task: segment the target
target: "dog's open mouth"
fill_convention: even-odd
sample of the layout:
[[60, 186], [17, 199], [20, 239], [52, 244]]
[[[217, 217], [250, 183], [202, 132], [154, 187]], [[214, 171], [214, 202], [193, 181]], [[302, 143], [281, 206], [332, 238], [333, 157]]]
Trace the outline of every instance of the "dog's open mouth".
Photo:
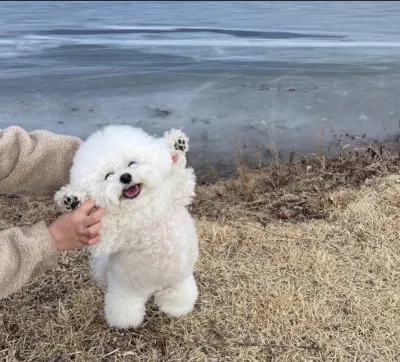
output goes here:
[[132, 199], [137, 197], [140, 193], [141, 189], [141, 184], [135, 184], [124, 189], [123, 192], [123, 197], [128, 199]]

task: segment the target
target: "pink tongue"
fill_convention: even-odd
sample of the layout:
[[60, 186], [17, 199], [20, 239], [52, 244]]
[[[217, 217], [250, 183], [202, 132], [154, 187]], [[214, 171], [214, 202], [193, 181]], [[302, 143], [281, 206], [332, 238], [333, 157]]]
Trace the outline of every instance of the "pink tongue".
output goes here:
[[137, 185], [135, 185], [128, 188], [129, 189], [124, 190], [124, 196], [128, 198], [132, 198], [136, 197], [139, 193], [139, 186]]

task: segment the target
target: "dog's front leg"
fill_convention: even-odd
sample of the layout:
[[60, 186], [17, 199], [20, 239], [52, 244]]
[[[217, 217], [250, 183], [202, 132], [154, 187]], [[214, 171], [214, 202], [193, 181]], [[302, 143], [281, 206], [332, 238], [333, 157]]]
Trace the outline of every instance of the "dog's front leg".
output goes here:
[[91, 256], [90, 260], [90, 264], [91, 272], [93, 278], [97, 283], [101, 285], [106, 286], [107, 282], [107, 275], [109, 260], [109, 256], [107, 255], [103, 255], [99, 256]]
[[58, 208], [62, 212], [69, 212], [74, 210], [83, 204], [89, 198], [86, 192], [80, 190], [70, 185], [66, 185], [56, 192], [54, 196], [54, 200]]
[[195, 195], [195, 191], [196, 179], [193, 168], [177, 169], [179, 168], [173, 170], [173, 175], [174, 183], [176, 186], [174, 190], [173, 196], [175, 204], [183, 206], [187, 206], [191, 204]]
[[172, 129], [164, 133], [164, 137], [170, 150], [171, 155], [174, 163], [174, 167], [179, 168], [185, 168], [187, 163], [186, 155], [189, 149], [189, 139], [185, 133], [180, 130], [176, 129]]

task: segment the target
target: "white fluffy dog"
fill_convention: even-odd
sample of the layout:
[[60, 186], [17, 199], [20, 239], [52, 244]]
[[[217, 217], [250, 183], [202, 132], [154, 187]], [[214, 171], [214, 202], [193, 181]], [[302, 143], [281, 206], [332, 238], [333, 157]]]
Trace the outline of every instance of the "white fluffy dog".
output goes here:
[[59, 190], [55, 196], [55, 201], [64, 212], [73, 209], [89, 198], [95, 200], [97, 205], [107, 208], [107, 214], [103, 219], [103, 225], [100, 242], [90, 248], [92, 273], [95, 280], [106, 286], [105, 303], [105, 317], [110, 326], [120, 328], [136, 328], [142, 323], [145, 313], [145, 302], [153, 295], [160, 310], [174, 317], [182, 316], [192, 311], [198, 295], [197, 285], [193, 273], [198, 254], [198, 241], [194, 221], [186, 207], [194, 198], [195, 177], [193, 169], [186, 167], [186, 153], [188, 149], [188, 140], [185, 134], [177, 129], [165, 133], [163, 138], [152, 137], [140, 129], [127, 126], [111, 125], [91, 135], [81, 146], [76, 153], [70, 173], [70, 183]]

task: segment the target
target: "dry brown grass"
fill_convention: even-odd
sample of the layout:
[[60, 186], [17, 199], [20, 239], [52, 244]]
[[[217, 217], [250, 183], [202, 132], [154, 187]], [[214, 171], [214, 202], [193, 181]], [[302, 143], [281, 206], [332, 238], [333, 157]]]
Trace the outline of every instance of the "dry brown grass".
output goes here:
[[[396, 160], [375, 163], [369, 159], [329, 161], [322, 168], [320, 159], [306, 160], [304, 164], [273, 166], [255, 172], [244, 168], [237, 178], [198, 188], [198, 198], [192, 208], [197, 220], [201, 253], [196, 272], [200, 290], [200, 296], [194, 312], [185, 318], [171, 319], [160, 313], [150, 302], [146, 321], [139, 330], [117, 331], [106, 326], [103, 316], [103, 292], [90, 280], [86, 254], [83, 250], [61, 254], [59, 266], [18, 293], [0, 302], [0, 359], [7, 361], [284, 361], [400, 361], [400, 246], [398, 222], [400, 215], [400, 183], [378, 179], [397, 166]], [[3, 211], [0, 228], [54, 218], [56, 214], [50, 202], [0, 197], [0, 207]], [[299, 207], [298, 216], [282, 219], [281, 208]], [[377, 181], [364, 182], [375, 177]]]
[[366, 152], [361, 153], [346, 152], [341, 149], [340, 153], [327, 159], [322, 155], [313, 154], [309, 156], [301, 158], [300, 162], [294, 163], [290, 161], [284, 162], [278, 159], [266, 166], [255, 169], [250, 169], [244, 155], [239, 155], [237, 176], [229, 179], [217, 181], [215, 184], [198, 187], [196, 202], [191, 208], [194, 213], [211, 219], [223, 221], [228, 218], [257, 221], [264, 224], [280, 217], [283, 207], [295, 208], [301, 213], [296, 217], [295, 221], [324, 218], [335, 208], [331, 198], [331, 193], [343, 188], [356, 188], [377, 178], [393, 173], [399, 173], [400, 158], [389, 153], [377, 155]]

